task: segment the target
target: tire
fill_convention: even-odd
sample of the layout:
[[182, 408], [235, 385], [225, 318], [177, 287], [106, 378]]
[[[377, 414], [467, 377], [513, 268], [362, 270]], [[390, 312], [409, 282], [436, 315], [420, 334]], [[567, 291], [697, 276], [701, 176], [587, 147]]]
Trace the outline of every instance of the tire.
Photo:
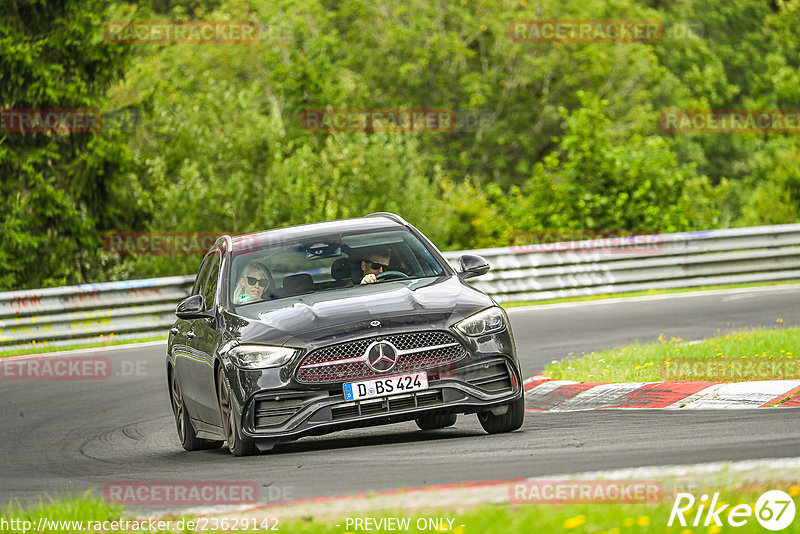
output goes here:
[[415, 419], [415, 422], [419, 429], [424, 430], [431, 430], [449, 427], [455, 424], [457, 419], [457, 414], [434, 414], [432, 415], [428, 415]]
[[236, 424], [234, 413], [230, 401], [230, 394], [222, 367], [219, 367], [217, 373], [217, 395], [223, 429], [225, 435], [228, 448], [233, 455], [239, 457], [252, 455], [257, 452], [255, 442], [251, 439], [242, 436]]
[[191, 451], [213, 449], [220, 448], [224, 442], [202, 439], [197, 437], [184, 403], [178, 381], [174, 371], [170, 373], [170, 397], [178, 434], [181, 444], [186, 451]]
[[501, 415], [495, 415], [488, 411], [478, 413], [478, 418], [481, 425], [486, 432], [490, 434], [511, 432], [517, 430], [522, 426], [524, 418], [524, 397], [508, 404], [508, 408], [505, 414]]

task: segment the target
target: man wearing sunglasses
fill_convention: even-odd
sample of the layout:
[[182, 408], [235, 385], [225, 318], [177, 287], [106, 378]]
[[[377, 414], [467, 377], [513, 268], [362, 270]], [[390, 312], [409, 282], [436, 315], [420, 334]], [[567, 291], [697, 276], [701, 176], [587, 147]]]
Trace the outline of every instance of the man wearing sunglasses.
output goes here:
[[381, 273], [389, 270], [389, 264], [391, 257], [391, 250], [387, 247], [376, 247], [366, 254], [360, 265], [363, 276], [360, 283], [362, 284], [373, 283], [377, 281], [377, 275]]

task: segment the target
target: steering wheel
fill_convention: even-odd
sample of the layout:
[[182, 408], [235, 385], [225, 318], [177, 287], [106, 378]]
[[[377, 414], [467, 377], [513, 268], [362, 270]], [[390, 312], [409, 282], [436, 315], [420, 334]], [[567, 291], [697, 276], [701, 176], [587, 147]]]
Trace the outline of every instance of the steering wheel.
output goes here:
[[385, 271], [376, 275], [377, 280], [389, 280], [406, 279], [410, 277], [406, 274], [399, 271], [393, 271]]

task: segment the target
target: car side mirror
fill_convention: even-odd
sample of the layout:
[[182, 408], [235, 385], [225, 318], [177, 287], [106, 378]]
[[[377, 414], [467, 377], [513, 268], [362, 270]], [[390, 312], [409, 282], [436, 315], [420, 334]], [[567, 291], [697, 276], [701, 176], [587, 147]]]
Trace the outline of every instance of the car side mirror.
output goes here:
[[458, 274], [460, 278], [467, 279], [483, 275], [487, 273], [490, 269], [490, 267], [486, 259], [480, 256], [466, 254], [461, 256], [459, 261], [461, 270]]
[[206, 312], [205, 307], [205, 300], [203, 295], [194, 295], [185, 299], [178, 304], [175, 314], [178, 318], [190, 320], [200, 318], [208, 318], [212, 316], [210, 312]]

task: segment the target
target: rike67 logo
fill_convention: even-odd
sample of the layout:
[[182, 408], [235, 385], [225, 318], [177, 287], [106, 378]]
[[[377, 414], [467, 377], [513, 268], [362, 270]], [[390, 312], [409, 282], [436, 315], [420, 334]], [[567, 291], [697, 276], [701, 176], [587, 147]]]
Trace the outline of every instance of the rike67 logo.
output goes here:
[[770, 490], [760, 496], [754, 506], [750, 504], [739, 504], [730, 508], [730, 504], [720, 502], [719, 493], [714, 493], [710, 502], [708, 494], [702, 494], [698, 502], [692, 493], [678, 493], [668, 521], [667, 526], [672, 526], [676, 520], [681, 526], [706, 527], [713, 525], [722, 527], [725, 520], [731, 527], [742, 527], [754, 517], [763, 528], [773, 531], [780, 531], [791, 525], [795, 517], [796, 509], [795, 503], [790, 495], [780, 490]]

